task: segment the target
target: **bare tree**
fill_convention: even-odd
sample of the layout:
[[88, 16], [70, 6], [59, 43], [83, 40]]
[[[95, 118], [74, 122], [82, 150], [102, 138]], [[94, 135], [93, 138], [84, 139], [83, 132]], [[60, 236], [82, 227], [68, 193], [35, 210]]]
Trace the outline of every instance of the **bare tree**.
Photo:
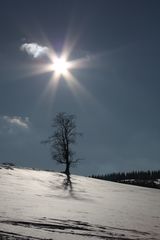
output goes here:
[[77, 163], [79, 159], [75, 159], [75, 153], [73, 150], [73, 146], [76, 142], [77, 138], [77, 136], [82, 134], [77, 132], [76, 120], [74, 115], [69, 115], [65, 113], [58, 113], [54, 119], [53, 118], [53, 122], [52, 127], [54, 128], [54, 132], [53, 135], [48, 138], [48, 140], [42, 142], [45, 143], [49, 143], [51, 148], [51, 154], [53, 159], [59, 163], [65, 165], [65, 169], [64, 173], [67, 175], [67, 179], [69, 183], [70, 181], [70, 168], [72, 165]]

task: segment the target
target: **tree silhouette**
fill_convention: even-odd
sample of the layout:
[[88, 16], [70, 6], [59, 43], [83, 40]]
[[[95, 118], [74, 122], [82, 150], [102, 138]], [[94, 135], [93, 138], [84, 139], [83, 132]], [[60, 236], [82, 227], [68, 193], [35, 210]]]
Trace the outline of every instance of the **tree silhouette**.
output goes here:
[[70, 176], [70, 167], [77, 163], [80, 159], [75, 159], [75, 153], [73, 150], [73, 146], [76, 142], [77, 138], [77, 136], [81, 134], [77, 132], [76, 120], [75, 115], [69, 115], [65, 113], [62, 112], [57, 114], [53, 121], [52, 127], [54, 128], [54, 132], [52, 136], [51, 136], [45, 141], [42, 142], [50, 144], [51, 149], [51, 153], [53, 160], [57, 161], [58, 163], [66, 165], [65, 166], [65, 170], [64, 172], [67, 176], [67, 183], [71, 185]]

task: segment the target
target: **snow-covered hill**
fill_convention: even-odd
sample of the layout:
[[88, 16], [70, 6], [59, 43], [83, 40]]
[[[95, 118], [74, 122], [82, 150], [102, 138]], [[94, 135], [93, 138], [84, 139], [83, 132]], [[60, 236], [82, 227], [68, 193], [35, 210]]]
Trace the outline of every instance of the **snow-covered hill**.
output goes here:
[[65, 175], [58, 173], [43, 171], [37, 171], [29, 169], [6, 169], [2, 167], [0, 170], [0, 239], [52, 239], [57, 240], [61, 239], [70, 240], [74, 239], [78, 240], [91, 239], [145, 239], [149, 240], [153, 239], [160, 240], [160, 191], [155, 189], [151, 189], [98, 180], [79, 176], [72, 176], [72, 190], [66, 189], [63, 184]]

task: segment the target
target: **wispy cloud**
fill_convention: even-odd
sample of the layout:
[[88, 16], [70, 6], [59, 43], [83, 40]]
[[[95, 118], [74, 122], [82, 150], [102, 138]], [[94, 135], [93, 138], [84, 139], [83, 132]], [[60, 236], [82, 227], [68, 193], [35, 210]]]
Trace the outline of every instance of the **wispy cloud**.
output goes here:
[[30, 121], [28, 117], [22, 118], [24, 117], [18, 116], [8, 116], [4, 115], [6, 116], [0, 116], [0, 133], [7, 133], [11, 134], [16, 133], [23, 130], [29, 130], [30, 125]]
[[11, 117], [7, 116], [3, 116], [3, 119], [7, 122], [12, 125], [14, 125], [24, 128], [29, 128], [29, 118], [27, 117], [23, 118], [19, 116], [15, 116]]
[[49, 50], [49, 48], [45, 46], [42, 46], [36, 43], [25, 43], [21, 45], [20, 50], [27, 53], [29, 55], [33, 57], [34, 58], [38, 58], [42, 56], [47, 55], [47, 54]]

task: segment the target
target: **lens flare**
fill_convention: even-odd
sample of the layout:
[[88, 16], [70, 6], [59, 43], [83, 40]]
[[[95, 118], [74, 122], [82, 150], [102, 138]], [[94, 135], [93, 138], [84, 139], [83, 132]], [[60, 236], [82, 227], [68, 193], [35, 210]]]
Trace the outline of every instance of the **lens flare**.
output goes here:
[[[62, 49], [61, 53], [57, 53], [50, 42], [48, 40], [44, 34], [44, 42], [45, 50], [47, 49], [45, 56], [40, 58], [39, 55], [34, 58], [34, 65], [32, 61], [31, 64], [26, 66], [26, 65], [20, 67], [24, 67], [25, 71], [24, 70], [25, 74], [23, 72], [23, 77], [26, 78], [36, 75], [46, 74], [50, 73], [49, 74], [47, 77], [47, 81], [48, 81], [41, 97], [43, 99], [47, 97], [48, 99], [48, 95], [51, 96], [55, 96], [57, 91], [60, 80], [65, 80], [74, 95], [78, 101], [79, 103], [81, 99], [82, 98], [78, 96], [80, 95], [84, 95], [91, 100], [92, 100], [92, 96], [91, 95], [87, 89], [83, 87], [79, 80], [75, 77], [73, 73], [76, 73], [77, 70], [84, 68], [88, 68], [90, 65], [90, 58], [86, 54], [82, 57], [76, 58], [72, 56], [72, 54], [78, 38], [77, 38], [72, 42], [71, 40], [70, 44], [66, 38], [66, 41]], [[50, 97], [52, 103], [52, 97], [51, 98]], [[49, 80], [48, 78], [49, 75]]]

